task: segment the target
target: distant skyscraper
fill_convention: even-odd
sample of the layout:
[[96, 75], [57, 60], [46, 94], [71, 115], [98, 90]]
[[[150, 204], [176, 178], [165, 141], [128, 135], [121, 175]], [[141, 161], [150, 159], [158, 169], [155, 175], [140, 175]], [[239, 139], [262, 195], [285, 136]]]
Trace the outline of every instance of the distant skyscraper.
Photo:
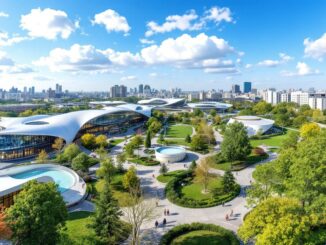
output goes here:
[[241, 91], [240, 90], [240, 86], [236, 84], [232, 85], [232, 93], [240, 93]]
[[138, 92], [139, 94], [143, 94], [144, 90], [143, 84], [140, 84], [139, 87]]
[[110, 88], [110, 97], [113, 98], [126, 97], [127, 95], [127, 87], [123, 85], [115, 85]]
[[252, 86], [251, 82], [244, 82], [243, 87], [243, 92], [246, 93], [250, 93], [251, 91], [251, 84]]

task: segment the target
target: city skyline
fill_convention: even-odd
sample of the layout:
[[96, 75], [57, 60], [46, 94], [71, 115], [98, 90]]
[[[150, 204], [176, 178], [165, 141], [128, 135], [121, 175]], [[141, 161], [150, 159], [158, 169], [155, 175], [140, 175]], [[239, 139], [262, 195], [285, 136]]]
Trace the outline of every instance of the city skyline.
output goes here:
[[234, 84], [242, 84], [246, 81], [251, 81], [254, 87], [259, 89], [273, 87], [278, 89], [315, 87], [324, 90], [326, 78], [324, 73], [326, 50], [325, 20], [322, 18], [326, 8], [326, 3], [322, 1], [301, 1], [299, 5], [294, 1], [253, 2], [243, 1], [188, 1], [182, 4], [174, 4], [161, 1], [137, 3], [130, 1], [95, 4], [80, 0], [78, 6], [70, 3], [61, 4], [51, 1], [20, 3], [16, 1], [3, 1], [0, 10], [0, 71], [1, 87], [7, 89], [13, 86], [21, 88], [34, 86], [45, 90], [59, 82], [70, 91], [107, 91], [116, 84], [133, 88], [142, 83], [158, 89], [178, 87], [186, 91], [216, 89], [228, 89]]

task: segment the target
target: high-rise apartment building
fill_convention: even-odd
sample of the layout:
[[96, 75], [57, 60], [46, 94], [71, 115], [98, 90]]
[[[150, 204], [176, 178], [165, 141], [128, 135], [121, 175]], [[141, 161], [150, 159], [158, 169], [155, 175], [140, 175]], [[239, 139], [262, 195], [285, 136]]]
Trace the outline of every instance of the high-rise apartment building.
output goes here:
[[112, 98], [127, 97], [127, 87], [123, 85], [115, 85], [110, 88], [110, 97]]
[[235, 94], [241, 93], [240, 88], [240, 86], [236, 84], [232, 85], [232, 93]]
[[295, 92], [291, 92], [291, 102], [297, 103], [297, 104], [301, 106], [302, 105], [308, 105], [309, 103], [309, 94], [308, 92], [298, 91], [293, 91]]
[[140, 84], [138, 89], [138, 93], [141, 94], [143, 94], [144, 90], [143, 84]]
[[252, 84], [251, 82], [244, 82], [243, 87], [243, 92], [246, 93], [250, 93], [251, 92], [251, 88]]
[[275, 91], [275, 89], [271, 89], [263, 91], [262, 96], [264, 101], [273, 105], [275, 105], [280, 102], [281, 98], [281, 96], [280, 92]]

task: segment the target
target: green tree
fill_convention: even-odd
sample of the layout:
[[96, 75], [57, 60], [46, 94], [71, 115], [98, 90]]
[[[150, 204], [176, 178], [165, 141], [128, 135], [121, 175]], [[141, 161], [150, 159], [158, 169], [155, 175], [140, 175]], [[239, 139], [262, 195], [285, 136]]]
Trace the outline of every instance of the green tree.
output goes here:
[[123, 225], [120, 219], [122, 212], [119, 207], [116, 199], [114, 199], [109, 183], [105, 180], [103, 190], [100, 194], [98, 199], [96, 199], [96, 207], [91, 226], [94, 230], [97, 236], [100, 237], [101, 241], [107, 244], [116, 245], [121, 239], [121, 232]]
[[146, 144], [144, 144], [146, 148], [150, 148], [151, 146], [151, 132], [148, 130], [146, 134], [145, 143]]
[[293, 119], [293, 126], [298, 128], [302, 126], [304, 124], [308, 122], [308, 118], [307, 117], [303, 115], [300, 115], [298, 116]]
[[255, 241], [255, 245], [263, 245], [268, 244], [275, 245], [315, 244], [306, 240], [312, 232], [312, 228], [316, 221], [315, 215], [307, 215], [305, 211], [295, 199], [281, 198], [271, 198], [264, 201], [250, 212], [245, 219], [243, 225], [238, 229], [238, 234], [244, 242]]
[[189, 166], [189, 170], [192, 171], [194, 171], [196, 169], [197, 165], [196, 161], [194, 159]]
[[130, 191], [134, 190], [138, 190], [140, 186], [140, 181], [138, 177], [137, 176], [136, 168], [133, 166], [128, 169], [128, 170], [124, 175], [122, 181], [124, 188], [128, 189]]
[[213, 122], [215, 125], [219, 125], [222, 121], [222, 118], [218, 115], [216, 115], [215, 117], [214, 115]]
[[223, 189], [225, 193], [227, 193], [232, 192], [235, 188], [236, 184], [235, 179], [231, 171], [232, 170], [226, 170], [224, 174], [222, 180]]
[[141, 146], [144, 142], [143, 137], [141, 135], [137, 135], [133, 137], [130, 143], [133, 145], [134, 145], [135, 149], [137, 149], [138, 153], [138, 158], [139, 156], [139, 150]]
[[117, 170], [113, 163], [111, 158], [107, 158], [100, 162], [100, 168], [96, 171], [96, 175], [99, 177], [104, 179], [107, 183], [111, 183], [112, 181], [112, 179]]
[[321, 129], [317, 123], [311, 122], [313, 123], [306, 123], [301, 126], [300, 131], [300, 136], [304, 139], [318, 135], [320, 133]]
[[96, 142], [96, 138], [94, 134], [87, 133], [83, 135], [82, 134], [81, 141], [82, 145], [88, 149], [92, 149], [95, 148]]
[[196, 167], [195, 172], [195, 181], [203, 185], [203, 190], [206, 194], [208, 191], [208, 186], [209, 182], [212, 177], [212, 176], [209, 171], [211, 164], [211, 158], [207, 157], [201, 160], [200, 164]]
[[64, 227], [67, 216], [67, 211], [64, 200], [61, 195], [57, 190], [57, 186], [51, 182], [41, 184], [34, 180], [27, 183], [16, 197], [15, 202], [6, 212], [7, 215], [6, 219], [12, 231], [12, 242], [15, 244], [23, 244], [30, 245], [37, 244], [54, 245], [58, 241], [61, 228]]
[[272, 111], [272, 105], [264, 101], [262, 101], [258, 102], [258, 103], [254, 105], [252, 110], [258, 115], [264, 115]]
[[73, 158], [74, 158], [81, 152], [79, 148], [76, 144], [69, 144], [69, 145], [65, 147], [63, 152], [62, 155], [62, 160], [66, 162], [71, 162]]
[[191, 137], [188, 133], [185, 139], [186, 144], [187, 143], [191, 143]]
[[209, 113], [212, 117], [214, 117], [218, 114], [217, 113], [215, 109], [211, 109]]
[[242, 160], [246, 158], [247, 156], [251, 151], [251, 147], [247, 132], [243, 124], [241, 123], [235, 122], [233, 123], [228, 125], [224, 133], [224, 138], [221, 144], [221, 153], [224, 159], [228, 161]]
[[135, 145], [131, 142], [129, 142], [124, 148], [125, 152], [128, 157], [133, 157], [134, 155]]
[[49, 157], [46, 151], [43, 149], [43, 151], [42, 149], [36, 159], [37, 164], [38, 163], [43, 163], [48, 162], [46, 161], [50, 158]]
[[202, 117], [204, 113], [203, 112], [203, 111], [197, 108], [196, 107], [193, 111], [193, 115], [196, 117]]
[[126, 155], [127, 154], [121, 153], [119, 154], [118, 154], [116, 158], [117, 162], [117, 170], [119, 173], [123, 173], [124, 172], [124, 168], [123, 165], [126, 161]]
[[160, 133], [158, 141], [161, 145], [162, 144], [165, 142], [164, 136], [165, 135], [161, 134]]
[[165, 163], [162, 163], [160, 169], [159, 168], [159, 173], [163, 175], [167, 175], [166, 174], [168, 171], [168, 169]]
[[89, 157], [86, 153], [82, 152], [83, 153], [79, 153], [72, 161], [72, 168], [76, 170], [79, 170], [83, 172], [88, 172], [88, 168], [93, 164], [95, 164], [96, 160]]
[[288, 135], [284, 140], [282, 143], [281, 148], [281, 149], [285, 149], [297, 147], [296, 146], [299, 140], [299, 133], [295, 131], [290, 131]]
[[202, 135], [197, 134], [193, 136], [191, 142], [191, 149], [194, 150], [204, 150], [208, 148], [207, 141]]

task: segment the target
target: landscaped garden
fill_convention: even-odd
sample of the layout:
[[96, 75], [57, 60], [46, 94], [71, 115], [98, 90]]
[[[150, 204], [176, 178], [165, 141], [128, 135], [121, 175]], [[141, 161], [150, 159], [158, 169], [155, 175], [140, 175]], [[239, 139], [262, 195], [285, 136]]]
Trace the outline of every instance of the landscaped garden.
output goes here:
[[277, 148], [281, 146], [283, 141], [288, 137], [290, 131], [292, 130], [287, 130], [284, 134], [280, 135], [272, 136], [265, 136], [261, 139], [250, 139], [250, 143], [253, 147], [257, 147], [263, 145], [265, 145], [271, 147], [277, 147]]
[[230, 231], [218, 226], [210, 224], [197, 223], [187, 224], [177, 226], [167, 232], [162, 238], [159, 245], [195, 245], [199, 244], [214, 245], [236, 245], [240, 244], [238, 240], [234, 234]]
[[166, 137], [173, 138], [183, 138], [183, 139], [188, 135], [192, 135], [193, 130], [192, 126], [186, 125], [173, 125], [168, 128], [166, 133]]
[[133, 163], [142, 165], [147, 166], [155, 166], [160, 164], [161, 163], [153, 158], [155, 157], [147, 156], [144, 156], [140, 157], [128, 158], [128, 162], [129, 161]]
[[157, 180], [163, 183], [167, 183], [177, 176], [185, 172], [187, 170], [174, 170], [176, 171], [171, 171], [165, 174], [162, 174], [157, 177]]

